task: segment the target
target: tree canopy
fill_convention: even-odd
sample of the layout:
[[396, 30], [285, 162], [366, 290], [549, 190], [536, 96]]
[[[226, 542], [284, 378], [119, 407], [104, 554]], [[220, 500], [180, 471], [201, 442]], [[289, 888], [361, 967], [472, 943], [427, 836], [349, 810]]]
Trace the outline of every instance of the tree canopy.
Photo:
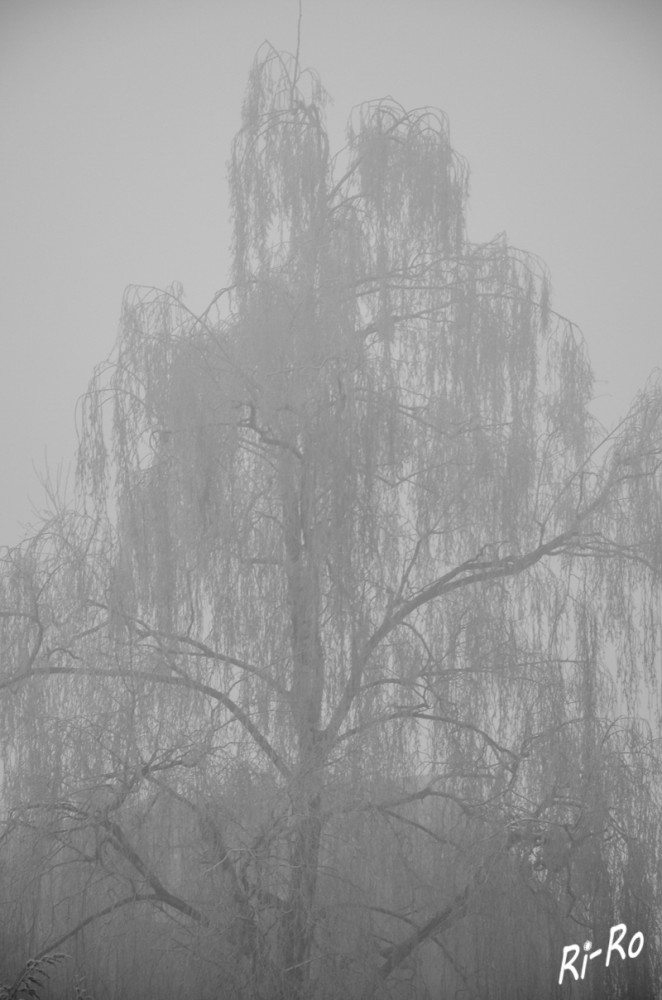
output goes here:
[[299, 999], [460, 996], [489, 999], [557, 996], [563, 946], [589, 939], [604, 948], [614, 923], [645, 934], [646, 946], [636, 959], [589, 966], [581, 995], [594, 998], [651, 997], [660, 989], [660, 754], [659, 727], [662, 387], [654, 376], [610, 433], [591, 417], [592, 375], [580, 331], [552, 307], [546, 268], [501, 237], [476, 245], [465, 232], [468, 167], [452, 149], [446, 117], [430, 108], [407, 111], [390, 98], [362, 105], [351, 114], [345, 148], [332, 157], [324, 117], [326, 95], [316, 75], [267, 45], [253, 66], [229, 170], [234, 225], [232, 281], [199, 316], [188, 310], [181, 288], [127, 290], [115, 353], [97, 371], [80, 407], [79, 506], [57, 507], [31, 539], [5, 554], [0, 588], [3, 825], [0, 843], [0, 976], [17, 981], [26, 960], [66, 949], [97, 996]]

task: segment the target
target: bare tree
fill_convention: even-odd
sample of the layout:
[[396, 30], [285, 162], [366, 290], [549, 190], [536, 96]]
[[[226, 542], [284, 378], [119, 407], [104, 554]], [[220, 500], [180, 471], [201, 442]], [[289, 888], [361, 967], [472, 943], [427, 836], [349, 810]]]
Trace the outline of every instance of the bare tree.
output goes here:
[[[390, 99], [363, 105], [351, 116], [345, 148], [332, 159], [324, 123], [324, 93], [315, 75], [267, 46], [254, 64], [229, 170], [235, 227], [233, 281], [199, 317], [186, 308], [181, 290], [129, 289], [125, 298], [117, 351], [98, 372], [82, 405], [79, 513], [59, 512], [32, 541], [6, 555], [3, 585], [5, 756], [5, 851], [9, 868], [35, 887], [25, 948], [33, 953], [94, 939], [108, 964], [107, 981], [145, 990], [132, 940], [153, 948], [166, 935], [184, 978], [205, 962], [207, 995], [274, 998], [426, 996], [432, 976], [471, 997], [512, 997], [513, 975], [525, 995], [554, 996], [562, 948], [580, 935], [601, 941], [626, 907], [650, 939], [636, 975], [659, 978], [654, 907], [659, 900], [659, 745], [650, 726], [638, 720], [659, 670], [661, 394], [653, 379], [611, 434], [590, 417], [591, 373], [578, 329], [552, 309], [543, 265], [498, 239], [470, 244], [465, 231], [466, 166], [452, 150], [445, 118], [430, 108], [408, 112]], [[591, 970], [594, 996], [621, 996], [628, 969]], [[32, 872], [17, 855], [27, 830], [44, 857]], [[159, 996], [181, 995], [187, 982], [168, 972]]]

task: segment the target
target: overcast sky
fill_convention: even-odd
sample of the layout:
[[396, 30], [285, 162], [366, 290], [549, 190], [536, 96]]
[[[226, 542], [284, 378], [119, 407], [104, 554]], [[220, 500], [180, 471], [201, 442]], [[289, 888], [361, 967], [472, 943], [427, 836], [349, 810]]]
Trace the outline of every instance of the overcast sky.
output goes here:
[[[189, 307], [202, 309], [227, 279], [230, 238], [226, 166], [252, 58], [264, 38], [287, 50], [295, 50], [299, 0], [130, 0], [0, 0], [0, 544], [17, 544], [42, 496], [36, 472], [69, 464], [76, 447], [74, 409], [95, 365], [109, 354], [115, 340], [123, 290], [127, 284], [183, 284]], [[449, 115], [453, 145], [471, 164], [469, 236], [484, 241], [505, 229], [512, 244], [540, 255], [551, 270], [555, 308], [582, 328], [599, 382], [596, 413], [613, 424], [652, 369], [662, 363], [662, 342], [658, 300], [662, 279], [662, 3], [658, 0], [351, 0], [303, 0], [301, 61], [317, 70], [334, 101], [329, 118], [337, 138], [354, 104], [389, 94], [406, 106], [437, 105]]]

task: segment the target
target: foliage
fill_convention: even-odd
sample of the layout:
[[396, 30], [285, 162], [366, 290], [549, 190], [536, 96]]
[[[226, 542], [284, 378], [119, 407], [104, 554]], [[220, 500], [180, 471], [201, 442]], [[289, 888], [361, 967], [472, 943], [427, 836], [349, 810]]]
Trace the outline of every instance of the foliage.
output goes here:
[[623, 997], [636, 976], [651, 996], [661, 981], [659, 952], [660, 764], [659, 721], [646, 707], [655, 698], [660, 642], [662, 391], [653, 378], [618, 427], [605, 435], [590, 416], [591, 374], [579, 330], [551, 309], [548, 277], [542, 265], [501, 238], [476, 246], [464, 231], [467, 167], [451, 148], [446, 119], [430, 109], [407, 112], [390, 99], [363, 105], [351, 117], [344, 151], [332, 158], [323, 118], [325, 96], [318, 79], [291, 58], [266, 48], [253, 68], [229, 171], [235, 224], [233, 281], [199, 317], [187, 310], [181, 289], [127, 291], [116, 353], [97, 373], [82, 405], [79, 509], [55, 511], [34, 538], [5, 555], [0, 603], [5, 661], [0, 689], [4, 739], [1, 925], [16, 929], [11, 944], [29, 952], [71, 944], [97, 995], [292, 998], [465, 995], [484, 999], [555, 996], [562, 948], [582, 935], [602, 942], [625, 913], [647, 937], [644, 955], [610, 973], [592, 966], [585, 996]]
[[20, 998], [29, 998], [29, 1000], [38, 1000], [54, 966], [68, 957], [62, 953], [53, 953], [39, 958], [29, 960], [21, 971], [18, 977], [11, 986], [0, 986], [0, 1000], [20, 1000]]

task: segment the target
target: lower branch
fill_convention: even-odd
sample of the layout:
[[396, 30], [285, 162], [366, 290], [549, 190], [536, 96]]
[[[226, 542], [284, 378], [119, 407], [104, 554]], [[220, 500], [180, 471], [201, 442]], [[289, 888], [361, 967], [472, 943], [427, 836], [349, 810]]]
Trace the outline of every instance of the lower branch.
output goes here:
[[469, 901], [474, 893], [486, 878], [486, 868], [483, 864], [461, 892], [456, 895], [450, 904], [435, 914], [422, 926], [413, 931], [410, 935], [398, 944], [393, 946], [386, 952], [384, 961], [375, 974], [373, 982], [364, 995], [363, 1000], [369, 1000], [384, 981], [425, 941], [437, 934], [444, 932], [465, 916]]

